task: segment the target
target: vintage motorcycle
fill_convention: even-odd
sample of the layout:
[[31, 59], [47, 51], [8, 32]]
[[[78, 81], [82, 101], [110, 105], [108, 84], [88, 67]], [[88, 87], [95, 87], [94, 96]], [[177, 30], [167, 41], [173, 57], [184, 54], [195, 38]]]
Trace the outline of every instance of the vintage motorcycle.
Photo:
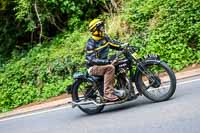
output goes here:
[[139, 59], [137, 53], [138, 48], [128, 45], [124, 49], [110, 58], [117, 60], [115, 67], [115, 88], [118, 90], [124, 90], [120, 97], [118, 101], [112, 102], [106, 102], [103, 96], [103, 76], [92, 76], [87, 73], [82, 73], [78, 72], [73, 75], [74, 80], [75, 80], [73, 84], [67, 87], [67, 92], [72, 95], [72, 101], [71, 103], [73, 108], [76, 107], [80, 108], [84, 113], [91, 114], [99, 113], [105, 108], [103, 107], [109, 105], [120, 104], [128, 101], [135, 100], [139, 96], [143, 95], [149, 99], [155, 102], [159, 102], [167, 100], [175, 93], [176, 87], [176, 78], [174, 73], [166, 63], [160, 59], [158, 55], [153, 55], [149, 54]]

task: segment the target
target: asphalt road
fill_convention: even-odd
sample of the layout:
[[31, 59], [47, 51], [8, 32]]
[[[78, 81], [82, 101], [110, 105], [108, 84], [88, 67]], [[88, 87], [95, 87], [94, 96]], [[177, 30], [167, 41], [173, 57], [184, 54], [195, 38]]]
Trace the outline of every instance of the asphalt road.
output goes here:
[[102, 113], [95, 115], [90, 116], [86, 115], [77, 109], [73, 109], [66, 107], [61, 107], [53, 109], [40, 112], [36, 112], [24, 115], [2, 120], [0, 120], [0, 133], [133, 133], [196, 133], [200, 133], [200, 76], [179, 81], [177, 86], [177, 90], [174, 96], [170, 100], [163, 102], [158, 103], [154, 103], [143, 97], [141, 97], [134, 101], [120, 105], [107, 107], [105, 109]]

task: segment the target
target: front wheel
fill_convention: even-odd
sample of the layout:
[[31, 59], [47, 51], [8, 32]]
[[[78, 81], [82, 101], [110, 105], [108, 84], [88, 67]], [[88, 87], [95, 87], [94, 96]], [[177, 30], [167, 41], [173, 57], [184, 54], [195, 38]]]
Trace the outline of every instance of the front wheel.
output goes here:
[[169, 99], [175, 92], [176, 88], [176, 78], [174, 73], [166, 63], [161, 61], [152, 61], [142, 65], [141, 65], [136, 76], [136, 85], [137, 89], [141, 91], [144, 95], [144, 96], [153, 101], [158, 102], [164, 101]]
[[[95, 83], [89, 80], [83, 79], [77, 79], [76, 83], [74, 85], [72, 92], [72, 100], [77, 103], [82, 102], [86, 102], [95, 101], [97, 103], [101, 103], [101, 95], [99, 91], [96, 87], [97, 87]], [[94, 114], [99, 113], [103, 110], [104, 106], [105, 105], [100, 105], [98, 106], [94, 104], [90, 103], [92, 104], [87, 104], [78, 106], [80, 109], [81, 110], [87, 114]]]

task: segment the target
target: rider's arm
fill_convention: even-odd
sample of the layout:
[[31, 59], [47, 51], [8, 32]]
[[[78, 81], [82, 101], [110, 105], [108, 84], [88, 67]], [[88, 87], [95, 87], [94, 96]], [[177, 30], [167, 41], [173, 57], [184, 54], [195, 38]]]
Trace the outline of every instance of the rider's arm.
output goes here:
[[86, 59], [90, 64], [95, 65], [103, 65], [110, 64], [110, 61], [106, 59], [98, 59], [97, 56], [97, 52], [93, 49], [96, 49], [94, 47], [94, 43], [92, 41], [88, 41], [87, 43], [86, 50]]
[[116, 40], [112, 40], [111, 38], [106, 35], [105, 39], [109, 42], [110, 48], [117, 50], [122, 50], [123, 49], [122, 46], [123, 43], [120, 42]]

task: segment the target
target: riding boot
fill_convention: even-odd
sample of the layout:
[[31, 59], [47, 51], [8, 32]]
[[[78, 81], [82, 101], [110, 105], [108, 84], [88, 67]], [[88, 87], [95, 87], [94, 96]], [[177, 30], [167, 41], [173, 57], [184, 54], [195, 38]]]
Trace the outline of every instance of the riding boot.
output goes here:
[[107, 69], [104, 75], [104, 98], [109, 101], [111, 101], [109, 102], [115, 101], [119, 99], [115, 94], [114, 96], [114, 86], [113, 88], [114, 84], [114, 80], [115, 68], [113, 65], [109, 65], [107, 68]]

